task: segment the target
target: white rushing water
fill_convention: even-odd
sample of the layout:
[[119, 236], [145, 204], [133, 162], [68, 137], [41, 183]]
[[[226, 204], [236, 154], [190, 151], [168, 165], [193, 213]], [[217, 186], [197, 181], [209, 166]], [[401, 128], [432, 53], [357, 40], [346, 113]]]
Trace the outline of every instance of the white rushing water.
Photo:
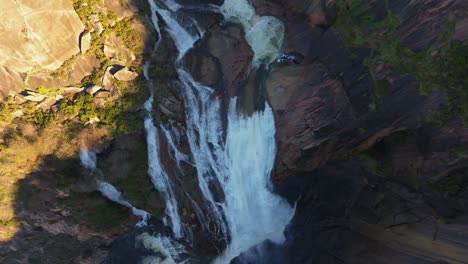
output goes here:
[[[166, 205], [166, 215], [170, 217], [173, 232], [176, 238], [180, 238], [183, 236], [182, 223], [178, 212], [177, 203], [171, 182], [160, 161], [159, 156], [159, 141], [158, 130], [154, 124], [153, 118], [151, 114], [153, 102], [154, 100], [153, 93], [151, 90], [151, 97], [145, 102], [144, 107], [147, 112], [145, 117], [144, 124], [147, 136], [148, 158], [148, 174], [155, 188], [161, 193]], [[144, 68], [144, 75], [148, 82], [150, 81], [148, 72], [149, 64], [147, 63]]]
[[257, 112], [249, 116], [240, 115], [236, 108], [236, 100], [232, 100], [228, 115], [228, 127], [225, 151], [228, 173], [228, 177], [219, 179], [225, 193], [225, 201], [223, 208], [230, 232], [231, 240], [226, 251], [214, 261], [221, 264], [228, 263], [233, 258], [252, 247], [266, 240], [276, 243], [283, 243], [285, 239], [283, 232], [285, 227], [291, 220], [295, 210], [281, 197], [272, 193], [272, 186], [270, 180], [271, 172], [274, 165], [276, 151], [274, 118], [271, 108], [266, 104], [264, 112]]
[[124, 198], [122, 193], [118, 191], [115, 187], [108, 183], [101, 181], [96, 181], [98, 189], [102, 194], [104, 196], [110, 200], [114, 202], [124, 206], [130, 209], [131, 209], [132, 213], [137, 216], [141, 219], [137, 224], [137, 226], [146, 226], [147, 222], [148, 218], [149, 220], [150, 215], [149, 213], [143, 210], [136, 208], [131, 204]]
[[90, 170], [94, 170], [96, 169], [97, 159], [96, 153], [95, 151], [91, 151], [86, 149], [82, 149], [79, 153], [80, 161], [82, 166]]
[[[110, 184], [102, 181], [96, 181], [97, 188], [101, 192], [103, 196], [112, 201], [131, 209], [132, 213], [137, 216], [141, 219], [137, 224], [137, 226], [145, 226], [150, 216], [150, 214], [143, 210], [135, 208], [134, 206], [130, 204], [116, 188]], [[97, 164], [97, 157], [96, 152], [86, 149], [82, 149], [79, 154], [80, 158], [81, 165], [86, 168], [93, 171], [96, 170]]]
[[[271, 109], [266, 103], [264, 111], [256, 112], [249, 116], [238, 113], [236, 99], [231, 100], [227, 118], [227, 130], [224, 134], [220, 101], [211, 88], [197, 83], [183, 68], [180, 62], [186, 53], [202, 35], [191, 23], [176, 13], [180, 6], [173, 1], [163, 0], [155, 2], [149, 0], [154, 13], [161, 17], [179, 52], [179, 56], [176, 62], [178, 76], [183, 85], [182, 90], [185, 104], [187, 136], [194, 164], [196, 168], [199, 187], [204, 199], [204, 204], [210, 213], [209, 218], [213, 223], [208, 226], [207, 219], [193, 201], [194, 210], [205, 230], [228, 241], [228, 247], [213, 263], [225, 264], [246, 250], [267, 240], [277, 243], [284, 242], [284, 229], [294, 215], [294, 210], [284, 199], [273, 193], [270, 178], [276, 155], [274, 116]], [[255, 14], [255, 10], [247, 0], [225, 0], [220, 9], [226, 19], [240, 23], [246, 32], [246, 39], [254, 52], [253, 69], [263, 64], [268, 65], [281, 55], [280, 50], [283, 40], [284, 28], [281, 22], [273, 17], [266, 16], [262, 17]], [[145, 120], [150, 166], [150, 175], [155, 185], [166, 196], [167, 215], [171, 217], [174, 226], [174, 219], [179, 220], [171, 183], [159, 161], [157, 130], [149, 113]], [[225, 200], [221, 202], [209, 187], [213, 185], [221, 186]], [[176, 149], [167, 130], [162, 129], [171, 148]], [[151, 96], [146, 105], [148, 114], [151, 108], [153, 97]], [[184, 157], [175, 157], [178, 164]], [[173, 228], [175, 235], [177, 229]]]
[[247, 41], [253, 50], [254, 54], [252, 65], [255, 68], [263, 64], [267, 65], [271, 63], [276, 59], [281, 56], [281, 48], [284, 36], [284, 27], [281, 21], [271, 16], [258, 16], [255, 12], [254, 7], [250, 4], [249, 0], [226, 0], [221, 7], [221, 10], [226, 20], [240, 23], [244, 27], [245, 35]]
[[[167, 237], [161, 235], [153, 236], [147, 233], [143, 233], [136, 238], [136, 243], [142, 243], [143, 247], [153, 252], [154, 256], [145, 257], [140, 264], [175, 264], [181, 254], [186, 252], [185, 251], [184, 247], [177, 243], [171, 240]], [[182, 261], [178, 263], [183, 263]]]

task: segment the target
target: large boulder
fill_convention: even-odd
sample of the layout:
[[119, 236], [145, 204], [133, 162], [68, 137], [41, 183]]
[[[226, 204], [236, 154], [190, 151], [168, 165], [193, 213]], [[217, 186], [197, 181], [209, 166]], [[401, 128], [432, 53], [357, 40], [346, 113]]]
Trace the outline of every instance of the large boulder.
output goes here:
[[[318, 27], [304, 17], [289, 19], [283, 18], [286, 29], [284, 48], [285, 52], [302, 55], [302, 65], [279, 65], [274, 67], [267, 81], [268, 96], [277, 117], [278, 156], [275, 176], [280, 180], [292, 173], [302, 173], [311, 171], [325, 165], [331, 160], [341, 159], [368, 149], [382, 138], [399, 131], [415, 129], [420, 125], [420, 121], [426, 114], [439, 108], [444, 99], [439, 92], [428, 96], [422, 96], [418, 91], [418, 85], [411, 76], [403, 76], [381, 65], [374, 68], [377, 80], [388, 80], [388, 93], [384, 96], [375, 96], [375, 84], [365, 63], [371, 51], [365, 47], [348, 47], [342, 35], [333, 28]], [[401, 24], [396, 33], [405, 45], [415, 50], [427, 48], [436, 40], [449, 19], [457, 10], [468, 7], [466, 1], [441, 2], [437, 1], [392, 1], [388, 8], [400, 19]], [[462, 39], [464, 35], [464, 18], [458, 18], [456, 26], [455, 38]], [[385, 14], [386, 7], [374, 2], [371, 6], [372, 12]], [[285, 4], [268, 5], [271, 8], [279, 8]], [[302, 3], [311, 8], [318, 5], [311, 5]], [[311, 10], [304, 9], [305, 14]]]
[[234, 25], [230, 25], [226, 27], [218, 26], [210, 30], [205, 38], [200, 42], [184, 57], [184, 65], [187, 70], [196, 81], [212, 87], [216, 89], [220, 89], [229, 93], [233, 94], [236, 89], [239, 85], [246, 77], [253, 57], [253, 53], [249, 45], [245, 40], [243, 31], [241, 27]]
[[83, 31], [84, 27], [73, 7], [72, 2], [67, 0], [47, 1], [20, 0], [16, 1], [4, 0], [0, 0], [0, 5], [5, 12], [0, 12], [0, 32], [5, 36], [0, 43], [0, 79], [4, 80], [0, 85], [0, 94], [4, 96], [7, 95], [9, 90], [18, 90], [24, 87], [20, 76], [34, 68], [41, 68], [49, 70], [54, 70], [60, 67], [64, 61], [79, 52], [79, 35]]
[[80, 35], [80, 51], [83, 55], [90, 47], [91, 43], [91, 36], [90, 32], [86, 31]]
[[123, 69], [117, 71], [114, 75], [115, 78], [120, 81], [129, 81], [133, 80], [138, 77], [138, 74], [135, 72], [131, 71], [127, 68], [123, 68]]

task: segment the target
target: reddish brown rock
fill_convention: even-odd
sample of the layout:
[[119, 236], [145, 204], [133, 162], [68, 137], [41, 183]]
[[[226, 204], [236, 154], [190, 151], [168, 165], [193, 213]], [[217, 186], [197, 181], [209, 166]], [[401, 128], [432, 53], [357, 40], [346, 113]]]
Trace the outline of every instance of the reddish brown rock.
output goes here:
[[307, 65], [292, 65], [280, 67], [273, 69], [266, 84], [269, 100], [277, 114], [278, 164], [284, 165], [290, 170], [303, 170], [312, 169], [320, 164], [332, 154], [325, 151], [312, 155], [305, 159], [303, 153], [327, 144], [329, 139], [324, 130], [332, 131], [341, 127], [340, 123], [342, 119], [352, 119], [352, 110], [341, 82], [326, 77], [327, 69], [320, 63]]
[[462, 41], [468, 39], [468, 16], [466, 16], [464, 17], [459, 19], [456, 23], [454, 38], [454, 39]]
[[231, 25], [224, 28], [220, 27], [213, 28], [208, 34], [204, 40], [197, 44], [197, 46], [188, 53], [184, 59], [184, 64], [186, 68], [196, 81], [214, 88], [225, 90], [232, 94], [241, 81], [245, 79], [252, 60], [253, 54], [248, 44], [245, 40], [243, 31], [239, 26]]

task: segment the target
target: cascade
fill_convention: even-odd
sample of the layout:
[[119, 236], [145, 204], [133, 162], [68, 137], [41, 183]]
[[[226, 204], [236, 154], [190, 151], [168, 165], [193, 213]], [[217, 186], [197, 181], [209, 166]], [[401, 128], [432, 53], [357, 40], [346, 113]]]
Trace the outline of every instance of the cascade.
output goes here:
[[[227, 127], [223, 127], [223, 117], [220, 100], [212, 88], [196, 82], [184, 69], [181, 62], [185, 55], [203, 35], [196, 25], [194, 18], [185, 18], [177, 13], [182, 6], [171, 0], [149, 0], [152, 13], [152, 20], [159, 37], [161, 33], [159, 22], [163, 22], [165, 27], [179, 52], [179, 56], [175, 62], [178, 76], [181, 83], [186, 113], [186, 134], [190, 149], [190, 162], [195, 167], [200, 191], [203, 197], [203, 205], [208, 211], [212, 224], [208, 226], [206, 217], [195, 201], [187, 194], [193, 205], [193, 210], [205, 231], [211, 232], [213, 236], [225, 238], [228, 247], [215, 259], [214, 263], [226, 264], [243, 252], [267, 240], [281, 244], [285, 239], [283, 231], [294, 215], [294, 209], [281, 197], [273, 193], [270, 179], [276, 153], [274, 116], [267, 102], [263, 111], [255, 112], [249, 116], [239, 113], [236, 98], [231, 99], [227, 115]], [[216, 9], [228, 20], [239, 23], [244, 27], [246, 38], [254, 53], [252, 71], [262, 65], [268, 65], [281, 56], [280, 50], [283, 40], [284, 28], [281, 22], [274, 17], [258, 16], [250, 3], [246, 0], [226, 0], [222, 6]], [[184, 237], [183, 226], [178, 211], [174, 190], [174, 186], [159, 159], [159, 128], [166, 138], [169, 146], [173, 151], [176, 164], [180, 166], [181, 161], [188, 162], [189, 157], [178, 150], [171, 135], [164, 126], [155, 127], [151, 114], [154, 97], [152, 92], [144, 107], [147, 112], [145, 119], [148, 147], [149, 175], [153, 183], [163, 196], [166, 203], [166, 214], [171, 220], [174, 235], [179, 238]], [[224, 195], [224, 201], [220, 201], [210, 188], [212, 184], [219, 186]], [[147, 62], [144, 73], [145, 77], [150, 82]]]
[[143, 210], [136, 208], [132, 205], [123, 197], [122, 193], [118, 191], [115, 187], [108, 183], [101, 181], [97, 181], [97, 185], [98, 189], [105, 197], [114, 202], [124, 206], [130, 209], [131, 209], [132, 213], [137, 216], [141, 219], [137, 224], [137, 226], [146, 226], [147, 222], [148, 218], [149, 220], [150, 214], [149, 213]]
[[[131, 204], [123, 197], [122, 193], [118, 191], [115, 187], [108, 183], [101, 181], [97, 180], [96, 183], [98, 189], [102, 194], [103, 196], [112, 201], [119, 204], [131, 209], [132, 213], [137, 216], [141, 219], [137, 224], [137, 226], [145, 226], [151, 214], [143, 210], [136, 208]], [[83, 167], [92, 171], [96, 170], [97, 166], [97, 156], [95, 151], [88, 150], [83, 148], [80, 152], [80, 161]]]

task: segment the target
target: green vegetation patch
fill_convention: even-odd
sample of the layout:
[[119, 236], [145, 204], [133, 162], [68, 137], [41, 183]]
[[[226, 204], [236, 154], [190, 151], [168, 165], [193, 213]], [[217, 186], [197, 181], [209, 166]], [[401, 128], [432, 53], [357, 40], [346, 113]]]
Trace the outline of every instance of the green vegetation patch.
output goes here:
[[419, 82], [419, 90], [421, 94], [428, 95], [437, 89], [442, 89], [447, 96], [448, 102], [443, 110], [446, 115], [459, 115], [467, 124], [468, 120], [468, 80], [465, 76], [468, 71], [468, 42], [452, 40], [455, 26], [455, 20], [451, 20], [445, 27], [436, 41], [427, 49], [420, 51], [415, 51], [404, 45], [396, 33], [400, 23], [399, 19], [388, 10], [385, 18], [377, 20], [370, 10], [369, 4], [364, 0], [355, 0], [353, 1], [341, 1], [336, 4], [337, 17], [334, 27], [345, 36], [345, 45], [356, 47], [366, 47], [371, 49], [371, 53], [365, 62], [374, 81], [374, 99], [388, 95], [390, 86], [388, 81], [377, 79], [375, 71], [377, 65], [382, 64], [405, 76], [410, 76]]
[[64, 61], [60, 68], [59, 68], [51, 73], [51, 76], [56, 79], [68, 80], [69, 77], [72, 70], [72, 67], [73, 65], [77, 60], [79, 56], [77, 53], [70, 58], [68, 60]]
[[[451, 173], [445, 177], [441, 180], [432, 184], [433, 187], [436, 191], [444, 196], [452, 197], [456, 197], [461, 195], [466, 188], [468, 188], [468, 168], [464, 168], [455, 171]], [[465, 195], [468, 195], [468, 192], [465, 192]], [[463, 198], [468, 198], [467, 196]]]
[[130, 215], [129, 209], [123, 206], [119, 205], [107, 200], [98, 192], [94, 192], [90, 193], [71, 193], [70, 197], [64, 198], [63, 202], [65, 203], [66, 207], [71, 209], [72, 216], [79, 222], [96, 231], [108, 231], [117, 227], [124, 223]]

